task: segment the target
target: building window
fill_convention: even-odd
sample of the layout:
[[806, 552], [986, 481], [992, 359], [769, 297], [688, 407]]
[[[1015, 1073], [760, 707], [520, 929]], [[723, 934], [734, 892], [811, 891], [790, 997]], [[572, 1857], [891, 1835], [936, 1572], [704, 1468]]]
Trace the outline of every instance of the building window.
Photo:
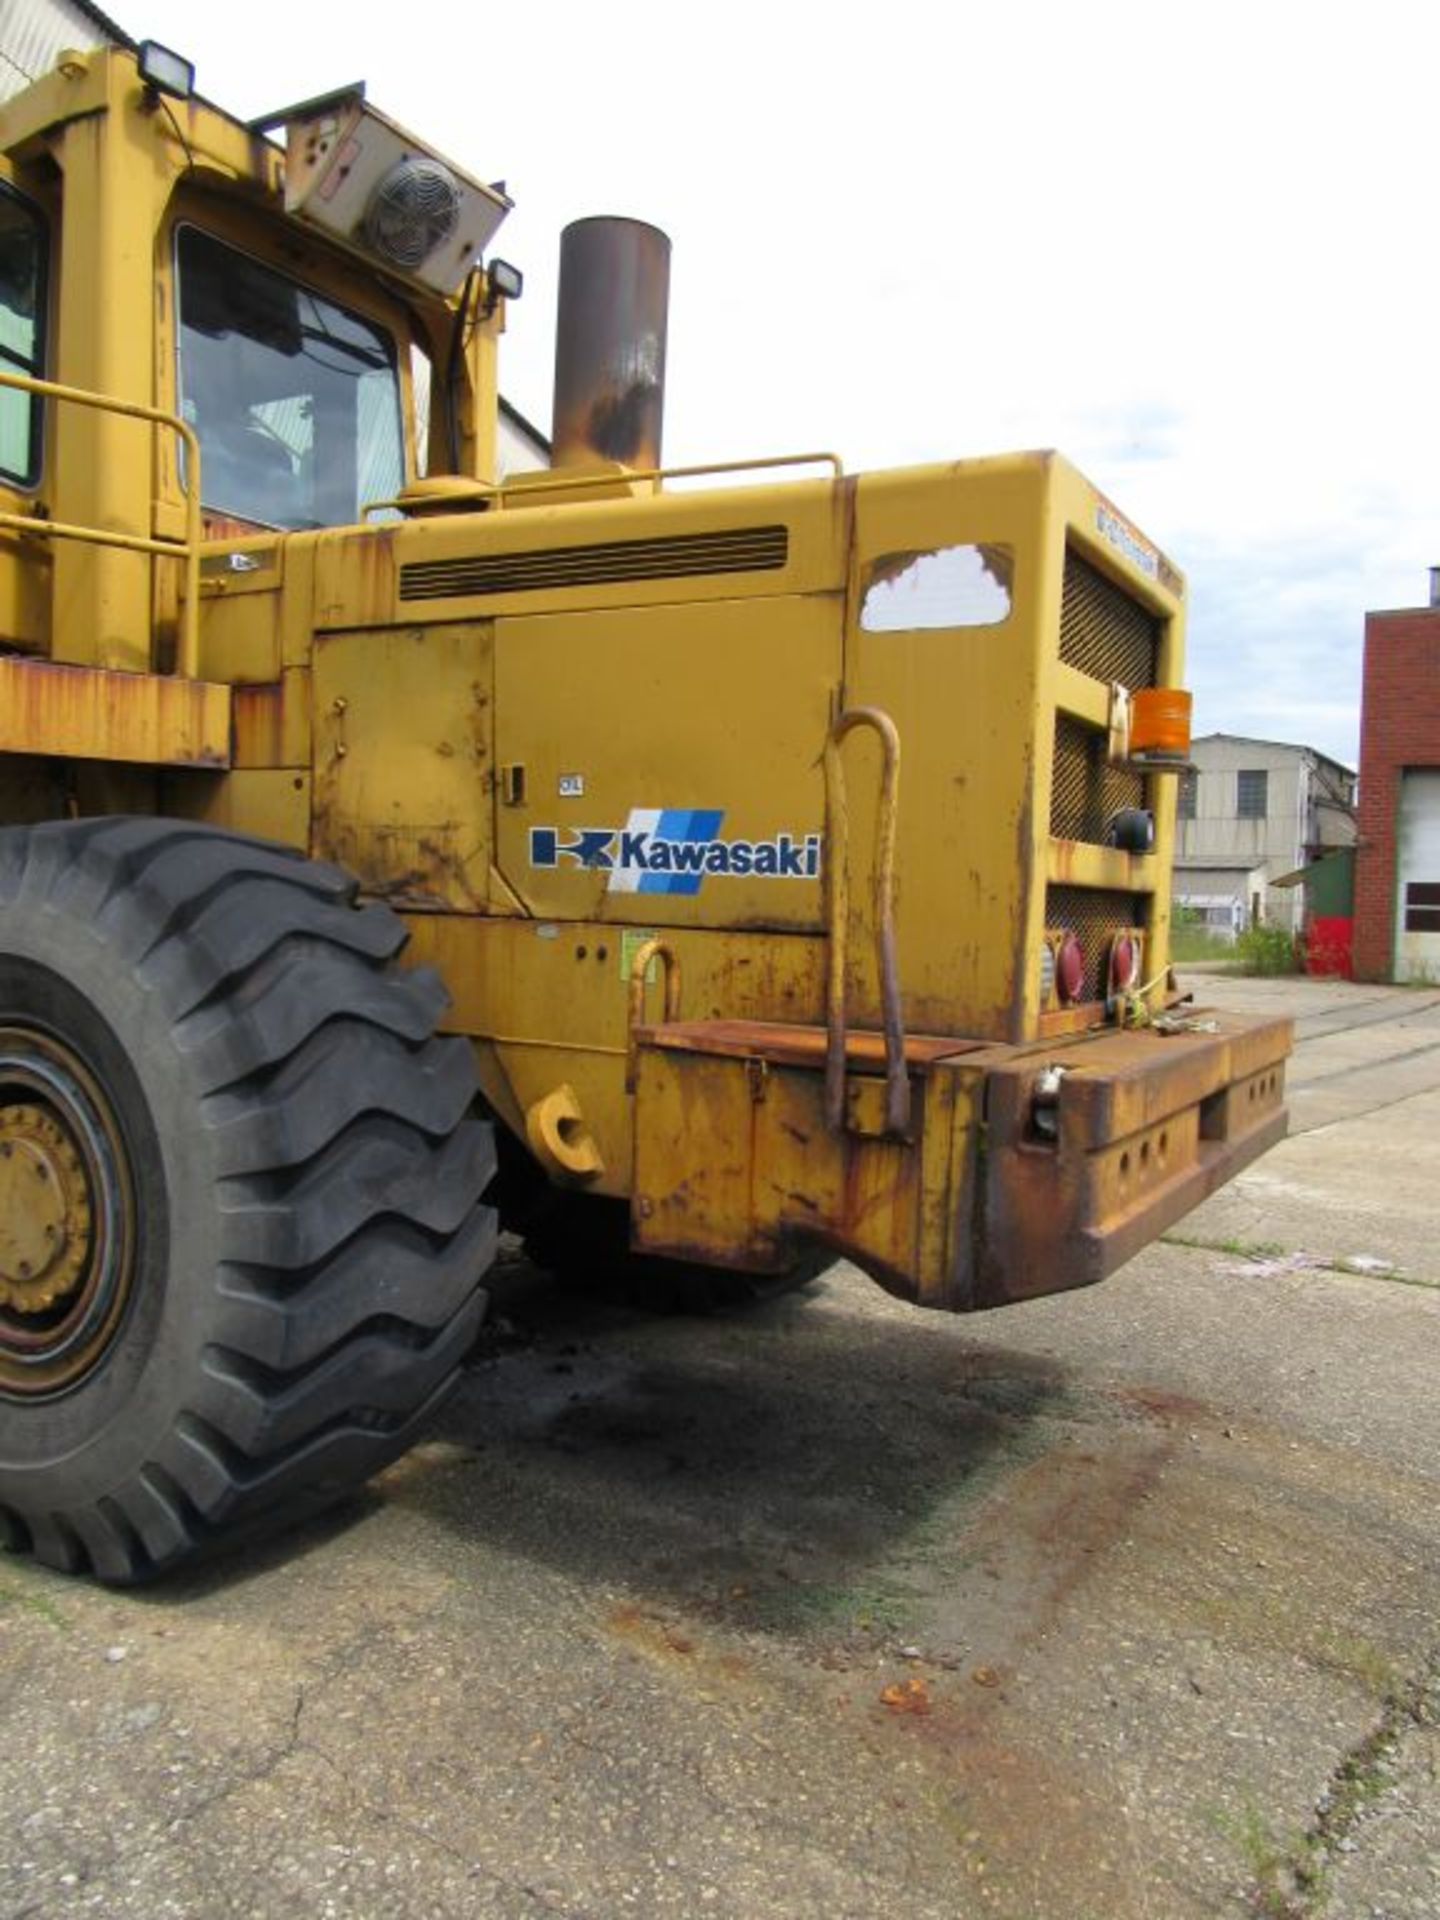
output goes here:
[[1266, 817], [1268, 802], [1268, 775], [1266, 770], [1239, 770], [1237, 777], [1237, 816], [1242, 819], [1262, 819]]
[[[0, 183], [0, 369], [36, 378], [43, 374], [46, 259], [44, 226], [37, 213]], [[41, 437], [41, 403], [39, 397], [12, 389], [0, 390], [0, 477], [25, 485], [33, 484], [39, 473]]]
[[1440, 882], [1410, 882], [1406, 886], [1404, 932], [1440, 933]]
[[1180, 774], [1177, 801], [1177, 819], [1182, 822], [1195, 820], [1197, 816], [1198, 771], [1192, 770]]

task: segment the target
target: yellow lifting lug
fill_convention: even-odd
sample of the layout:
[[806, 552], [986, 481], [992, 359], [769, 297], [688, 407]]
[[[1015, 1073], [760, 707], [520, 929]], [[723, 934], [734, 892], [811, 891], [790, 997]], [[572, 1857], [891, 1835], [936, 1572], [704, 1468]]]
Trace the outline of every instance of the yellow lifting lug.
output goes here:
[[527, 1109], [525, 1119], [527, 1139], [538, 1160], [552, 1173], [568, 1181], [588, 1180], [603, 1172], [603, 1161], [593, 1137], [585, 1124], [576, 1093], [569, 1084], [561, 1084], [545, 1094]]

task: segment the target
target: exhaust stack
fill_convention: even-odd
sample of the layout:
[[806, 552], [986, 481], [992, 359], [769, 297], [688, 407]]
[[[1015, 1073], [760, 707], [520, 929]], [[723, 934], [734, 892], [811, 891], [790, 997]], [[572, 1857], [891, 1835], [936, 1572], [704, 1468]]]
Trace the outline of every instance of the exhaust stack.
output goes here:
[[561, 235], [552, 439], [554, 468], [570, 468], [618, 463], [636, 470], [660, 467], [670, 255], [670, 238], [656, 227], [627, 218], [597, 217], [572, 222]]

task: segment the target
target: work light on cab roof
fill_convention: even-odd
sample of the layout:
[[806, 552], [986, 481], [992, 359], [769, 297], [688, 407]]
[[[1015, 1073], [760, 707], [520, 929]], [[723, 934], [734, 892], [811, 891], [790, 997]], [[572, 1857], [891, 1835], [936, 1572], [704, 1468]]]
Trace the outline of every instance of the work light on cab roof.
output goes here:
[[138, 48], [137, 65], [140, 77], [151, 91], [182, 99], [188, 99], [194, 91], [195, 66], [182, 56], [152, 40], [147, 40]]

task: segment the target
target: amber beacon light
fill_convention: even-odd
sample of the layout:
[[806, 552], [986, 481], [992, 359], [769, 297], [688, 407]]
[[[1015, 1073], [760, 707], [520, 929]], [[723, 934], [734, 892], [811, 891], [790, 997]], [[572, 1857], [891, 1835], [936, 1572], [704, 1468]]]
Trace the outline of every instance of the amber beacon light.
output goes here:
[[1170, 688], [1137, 689], [1131, 696], [1129, 758], [1159, 768], [1170, 767], [1182, 769], [1188, 766], [1191, 737], [1192, 694], [1187, 690]]

